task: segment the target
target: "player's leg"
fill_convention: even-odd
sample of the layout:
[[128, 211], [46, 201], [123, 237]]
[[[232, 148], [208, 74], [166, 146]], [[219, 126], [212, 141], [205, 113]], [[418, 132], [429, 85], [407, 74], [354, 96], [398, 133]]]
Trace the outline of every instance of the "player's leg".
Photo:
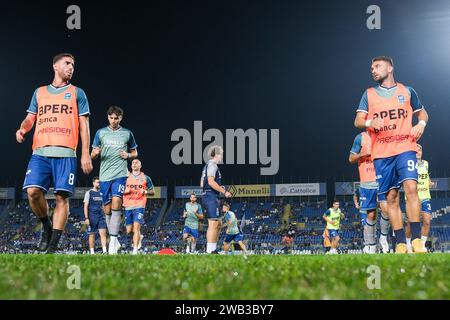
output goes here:
[[202, 199], [204, 209], [205, 208], [208, 220], [208, 227], [206, 235], [207, 241], [207, 245], [206, 252], [209, 253], [215, 252], [217, 248], [217, 243], [220, 232], [220, 228], [219, 201], [216, 196], [210, 195], [204, 195]]
[[190, 252], [194, 253], [196, 250], [196, 241], [197, 243], [196, 237], [192, 236], [191, 239], [191, 243]]
[[45, 195], [50, 185], [52, 175], [52, 171], [50, 162], [47, 158], [33, 155], [30, 160], [27, 169], [26, 176], [24, 182], [23, 189], [26, 190], [29, 203], [32, 211], [42, 223], [40, 244], [38, 246], [38, 251], [43, 251], [47, 250], [50, 240], [52, 232], [52, 225], [48, 215], [48, 206]]
[[228, 253], [230, 246], [230, 244], [226, 242], [224, 242], [223, 245], [223, 249], [225, 253]]
[[102, 228], [100, 228], [98, 229], [100, 238], [101, 246], [102, 246], [102, 250], [103, 254], [106, 254], [107, 252], [107, 245], [106, 230], [106, 226]]
[[389, 217], [387, 211], [387, 204], [386, 200], [385, 195], [383, 196], [378, 196], [378, 199], [381, 213], [380, 216], [380, 235], [379, 242], [382, 248], [383, 253], [388, 253], [389, 251], [389, 245], [387, 239], [389, 232], [390, 226]]
[[135, 210], [125, 210], [125, 223], [127, 236], [129, 240], [128, 241], [130, 244], [131, 248], [133, 248], [133, 239], [134, 235], [133, 230], [133, 211]]
[[421, 239], [423, 243], [424, 247], [425, 245], [429, 235], [431, 224], [432, 215], [431, 214], [431, 209], [430, 207], [430, 212], [425, 212], [427, 211], [422, 210], [421, 214], [422, 218], [422, 224]]
[[102, 196], [103, 210], [105, 217], [105, 221], [108, 232], [110, 232], [111, 209], [112, 193], [111, 188], [112, 182], [113, 181], [100, 181], [100, 192]]
[[133, 234], [134, 232], [133, 239], [133, 254], [137, 254], [138, 252], [139, 245], [140, 239], [140, 231], [141, 223], [138, 221], [134, 221], [133, 224]]
[[402, 213], [404, 221], [404, 225], [406, 238], [406, 242], [408, 253], [412, 253], [411, 236], [411, 230], [409, 222], [407, 218], [406, 213]]
[[111, 248], [111, 241], [113, 244], [113, 250], [112, 254], [116, 254], [120, 246], [118, 239], [120, 228], [122, 216], [122, 203], [123, 193], [125, 189], [126, 181], [127, 177], [122, 177], [112, 181], [111, 188], [112, 199], [111, 202], [111, 209], [110, 232], [111, 239], [110, 244]]
[[403, 222], [402, 213], [400, 209], [399, 198], [399, 192], [397, 188], [392, 189], [388, 192], [386, 197], [389, 216], [390, 221], [392, 226], [396, 241], [396, 246], [395, 253], [407, 253], [406, 242], [406, 238], [405, 231], [403, 227]]
[[56, 252], [60, 238], [65, 228], [68, 219], [69, 209], [69, 202], [68, 198], [69, 194], [64, 192], [60, 192], [55, 195], [55, 207], [53, 217], [53, 225], [52, 236], [46, 253], [52, 253]]
[[91, 232], [88, 237], [89, 247], [90, 254], [94, 254], [95, 252], [95, 246], [94, 248], [95, 240], [95, 234]]
[[219, 226], [219, 220], [215, 219], [208, 219], [208, 227], [206, 236], [207, 240], [207, 253], [210, 253], [216, 250], [217, 246], [217, 241]]

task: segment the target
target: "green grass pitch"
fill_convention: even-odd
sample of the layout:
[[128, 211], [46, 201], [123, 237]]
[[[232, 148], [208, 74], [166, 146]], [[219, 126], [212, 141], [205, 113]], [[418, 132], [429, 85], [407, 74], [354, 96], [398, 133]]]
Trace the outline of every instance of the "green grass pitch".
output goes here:
[[[220, 255], [180, 255], [168, 256], [146, 255], [135, 256], [125, 255], [112, 256], [56, 255], [0, 255], [0, 299], [220, 299], [434, 299], [450, 299], [449, 254], [397, 255], [387, 255], [338, 255], [334, 256], [316, 255], [290, 256], [251, 255], [246, 258], [239, 255], [224, 256]], [[379, 289], [373, 288], [377, 283], [366, 269], [371, 265], [379, 268]], [[79, 289], [77, 289], [77, 279], [79, 279]]]

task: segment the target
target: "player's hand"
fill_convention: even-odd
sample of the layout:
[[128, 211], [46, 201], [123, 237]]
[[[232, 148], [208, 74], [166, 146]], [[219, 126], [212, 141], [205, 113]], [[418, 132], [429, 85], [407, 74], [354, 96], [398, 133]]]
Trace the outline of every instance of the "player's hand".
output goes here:
[[355, 208], [359, 210], [360, 208], [360, 207], [359, 203], [355, 202], [354, 205], [355, 203]]
[[99, 147], [95, 147], [97, 148], [93, 148], [92, 153], [93, 156], [95, 157], [99, 155], [100, 155], [101, 151], [101, 148]]
[[25, 130], [21, 129], [20, 129], [16, 131], [16, 139], [18, 143], [23, 143], [25, 139], [25, 134], [26, 134]]
[[82, 154], [81, 159], [81, 167], [84, 174], [86, 174], [86, 175], [91, 173], [93, 169], [92, 160], [89, 154]]
[[89, 226], [90, 222], [89, 224], [89, 220], [87, 217], [85, 220], [85, 224]]
[[130, 155], [129, 153], [122, 150], [121, 149], [120, 153], [119, 153], [122, 159], [128, 159]]
[[417, 142], [421, 137], [423, 134], [425, 126], [419, 123], [420, 124], [416, 124], [411, 130], [410, 135], [414, 137]]
[[370, 128], [377, 129], [377, 130], [383, 127], [384, 123], [384, 119], [382, 119], [378, 117], [371, 120], [370, 127]]
[[227, 198], [231, 198], [232, 196], [230, 192], [226, 191], [224, 194], [225, 197]]

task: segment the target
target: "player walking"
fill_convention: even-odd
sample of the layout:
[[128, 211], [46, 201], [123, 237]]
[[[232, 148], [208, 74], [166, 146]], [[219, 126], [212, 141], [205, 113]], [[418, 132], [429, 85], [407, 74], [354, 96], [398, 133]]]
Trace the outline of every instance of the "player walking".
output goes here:
[[[372, 156], [377, 177], [379, 195], [386, 194], [388, 215], [394, 230], [397, 244], [395, 253], [406, 253], [406, 239], [399, 202], [399, 189], [402, 184], [408, 198], [406, 206], [411, 228], [413, 250], [417, 253], [426, 252], [420, 237], [420, 205], [417, 192], [417, 171], [416, 142], [422, 135], [428, 120], [428, 116], [415, 91], [411, 88], [395, 82], [393, 74], [394, 68], [392, 58], [381, 56], [372, 59], [371, 71], [372, 78], [380, 85], [367, 89], [364, 93], [357, 111], [355, 122], [357, 128], [369, 130], [372, 142]], [[413, 115], [417, 116], [419, 121], [414, 127], [412, 124]]]
[[[69, 206], [68, 198], [74, 193], [77, 167], [76, 160], [76, 151], [80, 134], [82, 143], [81, 152], [81, 168], [86, 175], [92, 171], [92, 162], [89, 156], [90, 135], [89, 130], [89, 105], [86, 95], [82, 89], [70, 84], [74, 71], [75, 58], [70, 53], [60, 53], [53, 58], [54, 79], [50, 85], [39, 87], [34, 93], [25, 118], [16, 133], [16, 141], [21, 144], [25, 139], [25, 135], [36, 125], [33, 138], [33, 152], [27, 168], [23, 189], [26, 190], [31, 209], [42, 223], [41, 237], [38, 250], [53, 254], [57, 249], [58, 244], [68, 218]], [[48, 204], [44, 195], [48, 190], [53, 180], [56, 205], [53, 216], [53, 225], [48, 216]]]
[[224, 251], [226, 255], [230, 247], [231, 242], [238, 244], [243, 252], [246, 253], [246, 248], [243, 242], [243, 235], [240, 231], [238, 225], [238, 221], [234, 212], [230, 211], [231, 207], [229, 203], [224, 202], [222, 208], [224, 214], [224, 218], [227, 228], [226, 232], [226, 236], [224, 240]]
[[95, 234], [98, 230], [103, 251], [103, 255], [107, 253], [107, 249], [106, 230], [106, 225], [105, 218], [102, 206], [102, 199], [99, 186], [100, 184], [98, 177], [94, 177], [92, 181], [93, 185], [93, 188], [85, 193], [84, 202], [84, 208], [85, 222], [88, 226], [89, 241], [89, 245], [90, 253], [93, 254], [95, 253]]
[[199, 223], [199, 219], [203, 219], [204, 216], [201, 205], [197, 203], [196, 195], [193, 192], [190, 196], [190, 201], [185, 204], [185, 209], [183, 213], [183, 218], [185, 218], [185, 224], [183, 230], [183, 241], [187, 241], [186, 253], [195, 252], [196, 248], [196, 241], [199, 237], [199, 232], [198, 227]]
[[102, 197], [107, 227], [110, 235], [110, 241], [108, 250], [109, 254], [117, 254], [120, 244], [117, 238], [119, 233], [122, 215], [122, 200], [125, 189], [128, 173], [127, 161], [137, 157], [137, 146], [134, 136], [130, 130], [123, 128], [120, 124], [123, 118], [123, 111], [120, 107], [112, 106], [107, 111], [109, 125], [97, 131], [92, 146], [91, 157], [93, 160], [100, 156], [100, 190]]
[[134, 159], [131, 164], [132, 170], [127, 179], [123, 200], [123, 205], [125, 208], [125, 221], [127, 234], [133, 237], [133, 249], [132, 254], [134, 255], [138, 254], [138, 250], [141, 248], [142, 244], [141, 226], [144, 222], [144, 216], [147, 200], [147, 194], [152, 195], [154, 194], [154, 186], [151, 179], [141, 171], [142, 165], [140, 159]]
[[339, 208], [340, 204], [338, 200], [334, 200], [331, 207], [324, 213], [323, 218], [327, 223], [326, 229], [328, 230], [329, 236], [331, 240], [331, 249], [329, 250], [329, 254], [338, 254], [337, 249], [339, 245], [339, 241], [340, 239], [339, 235], [340, 225], [340, 220], [345, 217]]

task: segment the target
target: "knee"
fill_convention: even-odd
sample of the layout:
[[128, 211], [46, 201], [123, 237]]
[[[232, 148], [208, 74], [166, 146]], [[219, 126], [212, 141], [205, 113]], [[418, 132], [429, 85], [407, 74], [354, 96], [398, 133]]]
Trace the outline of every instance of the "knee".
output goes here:
[[414, 183], [410, 183], [404, 184], [404, 190], [407, 197], [413, 199], [418, 198], [418, 193], [417, 184], [413, 182]]
[[28, 188], [27, 190], [27, 194], [30, 201], [37, 201], [43, 194], [42, 190], [38, 188]]

